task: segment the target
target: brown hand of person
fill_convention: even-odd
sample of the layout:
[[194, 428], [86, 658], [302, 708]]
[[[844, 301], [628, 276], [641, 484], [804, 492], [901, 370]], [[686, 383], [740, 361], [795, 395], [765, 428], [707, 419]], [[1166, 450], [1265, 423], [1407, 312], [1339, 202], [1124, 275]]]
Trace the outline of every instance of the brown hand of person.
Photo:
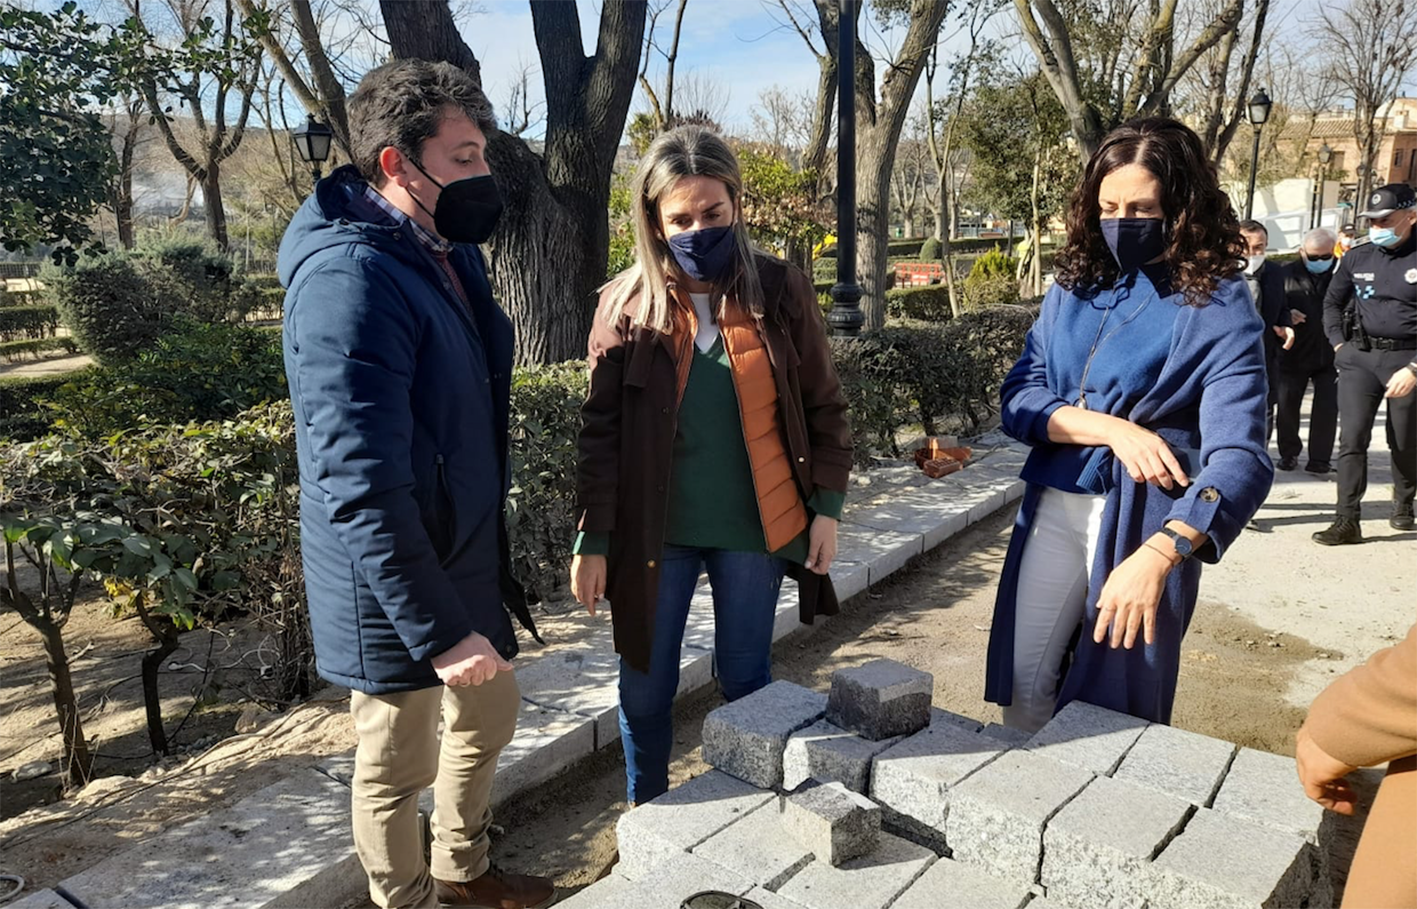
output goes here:
[[463, 639], [447, 651], [432, 657], [431, 661], [437, 675], [446, 685], [456, 687], [482, 684], [490, 680], [499, 672], [513, 672], [513, 665], [500, 655], [485, 636], [474, 632]]
[[1356, 807], [1357, 797], [1351, 785], [1344, 777], [1357, 769], [1334, 758], [1321, 748], [1313, 739], [1306, 728], [1301, 728], [1296, 736], [1296, 767], [1300, 781], [1307, 796], [1325, 808], [1344, 815], [1352, 815]]
[[1147, 482], [1169, 490], [1178, 484], [1184, 487], [1189, 485], [1190, 481], [1170, 447], [1158, 434], [1125, 420], [1117, 418], [1111, 432], [1109, 446], [1135, 482]]
[[1132, 649], [1140, 632], [1145, 643], [1154, 644], [1156, 617], [1166, 578], [1175, 563], [1164, 552], [1145, 544], [1114, 568], [1104, 584], [1098, 603], [1099, 611], [1093, 632], [1094, 642], [1099, 644], [1110, 637], [1110, 647]]
[[603, 555], [577, 555], [573, 557], [571, 572], [571, 585], [574, 598], [585, 607], [590, 616], [596, 616], [596, 606], [604, 596], [606, 587], [608, 572], [608, 559]]
[[1417, 386], [1417, 373], [1414, 373], [1411, 367], [1405, 366], [1396, 370], [1387, 383], [1384, 398], [1400, 398], [1411, 394]]
[[1291, 349], [1295, 341], [1295, 333], [1293, 328], [1289, 326], [1274, 326], [1273, 330], [1276, 335], [1284, 341], [1282, 349], [1286, 351]]
[[809, 531], [809, 549], [805, 567], [819, 575], [827, 575], [837, 553], [838, 543], [837, 539], [838, 529], [838, 521], [824, 515], [817, 515], [812, 521]]

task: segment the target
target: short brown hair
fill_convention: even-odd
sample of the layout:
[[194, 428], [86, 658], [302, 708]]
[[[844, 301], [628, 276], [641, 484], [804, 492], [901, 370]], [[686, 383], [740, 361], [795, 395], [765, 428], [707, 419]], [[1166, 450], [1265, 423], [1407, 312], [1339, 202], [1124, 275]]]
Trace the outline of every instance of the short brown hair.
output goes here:
[[423, 143], [436, 134], [450, 108], [465, 115], [487, 135], [497, 129], [494, 109], [477, 82], [465, 71], [447, 62], [432, 62], [416, 59], [401, 59], [376, 67], [364, 76], [347, 104], [353, 162], [372, 185], [381, 186], [385, 179], [378, 159], [384, 148], [392, 146], [421, 163]]

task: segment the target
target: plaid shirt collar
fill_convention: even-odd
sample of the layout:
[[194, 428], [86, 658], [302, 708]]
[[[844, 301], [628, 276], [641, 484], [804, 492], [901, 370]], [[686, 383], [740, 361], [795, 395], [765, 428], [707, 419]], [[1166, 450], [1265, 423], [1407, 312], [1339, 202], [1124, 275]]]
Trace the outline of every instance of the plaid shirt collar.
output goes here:
[[452, 249], [453, 244], [424, 227], [395, 206], [371, 185], [366, 185], [365, 199], [391, 217], [396, 223], [408, 226], [421, 244], [436, 256], [447, 256]]

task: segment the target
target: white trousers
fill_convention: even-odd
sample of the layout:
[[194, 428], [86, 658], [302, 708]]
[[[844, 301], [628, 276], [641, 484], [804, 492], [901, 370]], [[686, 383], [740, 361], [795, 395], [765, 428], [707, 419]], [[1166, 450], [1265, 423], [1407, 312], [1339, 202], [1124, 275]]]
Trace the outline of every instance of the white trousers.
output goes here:
[[1056, 704], [1062, 661], [1071, 636], [1084, 617], [1091, 568], [1095, 559], [1106, 497], [1047, 489], [1043, 490], [1021, 559], [1015, 610], [1012, 705], [1002, 709], [1005, 725], [1030, 732], [1037, 731], [1052, 717]]

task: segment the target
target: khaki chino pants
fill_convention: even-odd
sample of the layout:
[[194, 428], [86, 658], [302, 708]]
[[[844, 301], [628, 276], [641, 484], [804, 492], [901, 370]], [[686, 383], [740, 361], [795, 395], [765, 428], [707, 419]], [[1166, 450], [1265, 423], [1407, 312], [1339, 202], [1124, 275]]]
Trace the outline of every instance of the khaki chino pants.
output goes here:
[[[481, 686], [438, 687], [383, 695], [351, 693], [351, 712], [358, 736], [353, 786], [353, 834], [357, 852], [369, 878], [371, 899], [380, 907], [436, 907], [434, 880], [469, 881], [481, 876], [488, 868], [489, 799], [498, 756], [513, 736], [521, 700], [513, 672], [500, 672]], [[432, 784], [435, 800], [432, 818], [431, 866], [424, 859], [417, 804], [419, 793]], [[437, 729], [441, 714], [445, 730], [439, 743]]]

